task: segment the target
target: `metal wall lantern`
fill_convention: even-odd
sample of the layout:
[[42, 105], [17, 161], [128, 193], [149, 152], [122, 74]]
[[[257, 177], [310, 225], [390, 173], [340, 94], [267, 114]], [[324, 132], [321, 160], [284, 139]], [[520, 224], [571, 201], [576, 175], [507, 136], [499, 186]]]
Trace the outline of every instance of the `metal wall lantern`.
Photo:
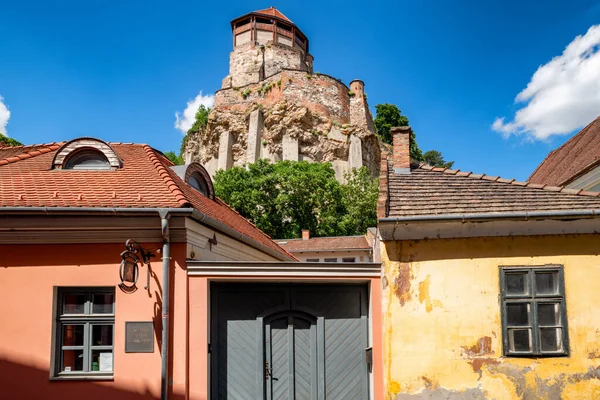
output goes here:
[[136, 285], [139, 277], [139, 267], [147, 264], [147, 283], [144, 289], [148, 290], [150, 283], [150, 258], [154, 255], [149, 252], [144, 250], [139, 243], [131, 239], [128, 239], [125, 244], [126, 250], [121, 253], [122, 261], [120, 265], [119, 272], [121, 283], [118, 285], [121, 290], [126, 293], [133, 293], [138, 289]]

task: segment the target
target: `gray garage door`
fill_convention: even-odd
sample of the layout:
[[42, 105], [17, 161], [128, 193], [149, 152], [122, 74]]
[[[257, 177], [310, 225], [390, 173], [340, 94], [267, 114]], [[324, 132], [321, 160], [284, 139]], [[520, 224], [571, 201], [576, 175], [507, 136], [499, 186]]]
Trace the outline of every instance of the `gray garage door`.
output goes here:
[[368, 398], [368, 370], [365, 355], [368, 339], [368, 308], [366, 287], [361, 285], [273, 284], [214, 284], [211, 288], [211, 387], [212, 399], [265, 399], [274, 400], [295, 399], [299, 400], [310, 399], [344, 400]]

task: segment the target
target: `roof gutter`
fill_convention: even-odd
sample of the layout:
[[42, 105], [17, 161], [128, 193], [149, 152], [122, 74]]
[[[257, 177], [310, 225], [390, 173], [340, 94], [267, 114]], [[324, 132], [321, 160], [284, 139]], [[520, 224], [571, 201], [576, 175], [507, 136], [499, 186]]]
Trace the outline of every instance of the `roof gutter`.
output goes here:
[[75, 213], [88, 214], [92, 213], [105, 214], [113, 214], [117, 215], [122, 214], [134, 214], [159, 213], [179, 214], [184, 215], [188, 214], [191, 215], [194, 209], [192, 208], [137, 208], [123, 207], [119, 208], [109, 207], [0, 207], [0, 215], [6, 212], [11, 213], [21, 213], [26, 212], [48, 214], [66, 214]]
[[551, 219], [567, 219], [596, 218], [600, 216], [600, 209], [591, 209], [589, 210], [571, 210], [549, 211], [517, 212], [491, 213], [455, 214], [425, 215], [379, 218], [378, 223], [417, 223], [440, 222], [480, 222], [500, 220], [528, 220]]
[[0, 215], [6, 212], [11, 213], [21, 213], [60, 214], [80, 213], [81, 214], [112, 214], [116, 215], [156, 213], [173, 215], [188, 216], [199, 222], [202, 222], [244, 243], [276, 258], [281, 261], [297, 261], [291, 256], [287, 256], [241, 233], [220, 221], [201, 212], [193, 208], [132, 208], [124, 207], [120, 208], [98, 207], [0, 207]]

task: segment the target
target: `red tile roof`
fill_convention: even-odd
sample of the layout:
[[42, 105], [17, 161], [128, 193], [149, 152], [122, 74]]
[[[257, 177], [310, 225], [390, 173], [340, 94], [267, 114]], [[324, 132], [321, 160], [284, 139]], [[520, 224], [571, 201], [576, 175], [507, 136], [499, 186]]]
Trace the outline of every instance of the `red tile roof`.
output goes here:
[[548, 155], [532, 174], [529, 178], [530, 182], [551, 185], [562, 186], [567, 184], [596, 166], [600, 165], [600, 116], [592, 122], [578, 133], [557, 149], [549, 153]]
[[52, 160], [61, 143], [41, 145], [0, 148], [0, 210], [4, 207], [74, 207], [139, 208], [179, 208], [192, 207], [234, 229], [242, 234], [287, 257], [293, 257], [252, 224], [225, 204], [219, 199], [211, 200], [189, 186], [171, 169], [172, 163], [159, 152], [147, 145], [114, 143], [110, 144], [123, 163], [123, 167], [117, 170], [103, 171], [79, 170], [51, 170]]
[[276, 239], [275, 241], [282, 247], [291, 253], [307, 251], [328, 251], [353, 250], [368, 250], [371, 248], [364, 235], [359, 236], [322, 237], [310, 238], [306, 240], [300, 239]]
[[500, 178], [496, 176], [425, 166], [411, 169], [410, 174], [394, 174], [391, 161], [387, 166], [387, 172], [382, 171], [382, 175], [387, 177], [387, 186], [388, 190], [385, 215], [378, 214], [379, 218], [392, 217], [494, 213], [532, 211], [551, 211], [600, 209], [600, 193], [577, 190]]

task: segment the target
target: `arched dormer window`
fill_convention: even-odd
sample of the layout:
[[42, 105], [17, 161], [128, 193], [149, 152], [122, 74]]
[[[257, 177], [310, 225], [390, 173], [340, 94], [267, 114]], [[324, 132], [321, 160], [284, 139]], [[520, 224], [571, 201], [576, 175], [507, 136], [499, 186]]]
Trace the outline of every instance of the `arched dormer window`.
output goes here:
[[195, 189], [197, 190], [205, 196], [209, 195], [208, 194], [208, 187], [204, 179], [198, 172], [193, 172], [189, 177], [187, 183]]
[[53, 160], [52, 167], [54, 169], [85, 170], [114, 170], [122, 168], [122, 162], [112, 148], [105, 142], [98, 139], [85, 137], [72, 140], [61, 147], [57, 152]]
[[63, 169], [84, 170], [110, 170], [111, 168], [108, 158], [101, 152], [95, 149], [90, 149], [88, 148], [75, 151], [68, 156], [64, 162]]
[[194, 189], [206, 197], [212, 200], [215, 198], [213, 185], [210, 176], [204, 167], [200, 164], [196, 162], [191, 163], [191, 164], [175, 166], [171, 166], [171, 169], [183, 180]]

